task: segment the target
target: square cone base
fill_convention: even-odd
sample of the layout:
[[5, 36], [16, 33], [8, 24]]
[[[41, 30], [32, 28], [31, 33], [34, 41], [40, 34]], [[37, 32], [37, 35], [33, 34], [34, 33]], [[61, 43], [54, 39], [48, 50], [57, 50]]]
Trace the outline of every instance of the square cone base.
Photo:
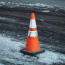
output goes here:
[[26, 49], [21, 49], [23, 50], [20, 50], [20, 52], [26, 55], [31, 55], [32, 56], [45, 52], [45, 50], [41, 50], [37, 52], [31, 52], [24, 50]]

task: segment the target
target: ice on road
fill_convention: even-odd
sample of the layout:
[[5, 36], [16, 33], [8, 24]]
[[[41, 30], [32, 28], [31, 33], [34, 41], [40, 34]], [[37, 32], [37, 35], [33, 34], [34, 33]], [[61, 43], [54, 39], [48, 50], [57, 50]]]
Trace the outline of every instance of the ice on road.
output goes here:
[[[16, 42], [18, 41], [14, 41], [11, 39], [15, 39], [11, 37], [7, 37], [5, 36], [0, 34], [0, 63], [3, 63], [0, 65], [6, 65], [4, 63], [8, 64], [6, 63], [10, 62], [8, 63], [13, 63], [13, 65], [16, 64], [25, 64], [23, 65], [28, 64], [34, 65], [32, 63], [32, 62], [35, 63], [44, 63], [48, 65], [50, 64], [57, 63], [65, 63], [65, 55], [58, 53], [47, 50], [45, 52], [38, 55], [35, 56], [37, 57], [33, 57], [26, 55], [25, 55], [21, 53], [20, 54], [20, 49], [25, 47], [25, 41], [22, 40], [22, 42], [20, 41]], [[23, 45], [23, 43], [24, 43], [24, 44]]]

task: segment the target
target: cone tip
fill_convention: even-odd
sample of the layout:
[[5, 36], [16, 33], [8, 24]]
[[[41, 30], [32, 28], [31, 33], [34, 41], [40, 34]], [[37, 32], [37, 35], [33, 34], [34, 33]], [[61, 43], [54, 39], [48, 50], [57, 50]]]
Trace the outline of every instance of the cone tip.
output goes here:
[[31, 14], [31, 19], [35, 19], [35, 13], [33, 11]]

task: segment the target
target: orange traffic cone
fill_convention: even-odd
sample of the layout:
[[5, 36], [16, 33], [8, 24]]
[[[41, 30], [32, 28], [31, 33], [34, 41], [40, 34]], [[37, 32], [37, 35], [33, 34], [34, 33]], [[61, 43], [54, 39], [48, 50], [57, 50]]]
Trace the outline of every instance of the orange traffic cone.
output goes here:
[[32, 13], [31, 16], [30, 24], [28, 34], [26, 46], [26, 50], [32, 52], [36, 52], [40, 51], [40, 47], [38, 37], [37, 28], [36, 24], [35, 15], [36, 14]]
[[20, 51], [23, 53], [29, 55], [35, 55], [44, 51], [45, 50], [40, 51], [39, 39], [38, 38], [37, 28], [36, 24], [35, 15], [36, 14], [32, 13], [31, 16], [30, 24], [28, 34], [26, 45], [26, 48]]

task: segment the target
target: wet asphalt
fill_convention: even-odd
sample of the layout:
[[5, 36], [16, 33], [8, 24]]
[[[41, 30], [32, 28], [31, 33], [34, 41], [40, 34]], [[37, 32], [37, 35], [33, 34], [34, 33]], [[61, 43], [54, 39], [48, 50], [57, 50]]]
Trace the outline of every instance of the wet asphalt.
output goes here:
[[[25, 55], [19, 51], [24, 48], [25, 48], [27, 36], [28, 34], [28, 30], [30, 19], [29, 20], [30, 16], [30, 13], [28, 12], [24, 13], [26, 12], [20, 12], [22, 13], [15, 11], [17, 12], [12, 11], [12, 15], [10, 11], [1, 11], [0, 14], [0, 64], [3, 65], [28, 65], [26, 64], [30, 65], [28, 64], [33, 65], [64, 65], [65, 63], [65, 25], [64, 27], [65, 23], [65, 17], [59, 16], [48, 15], [46, 14], [36, 13], [36, 17], [37, 21], [38, 32], [40, 44], [40, 48], [45, 50], [46, 51], [42, 53], [34, 56]], [[29, 18], [28, 16], [29, 14]]]

